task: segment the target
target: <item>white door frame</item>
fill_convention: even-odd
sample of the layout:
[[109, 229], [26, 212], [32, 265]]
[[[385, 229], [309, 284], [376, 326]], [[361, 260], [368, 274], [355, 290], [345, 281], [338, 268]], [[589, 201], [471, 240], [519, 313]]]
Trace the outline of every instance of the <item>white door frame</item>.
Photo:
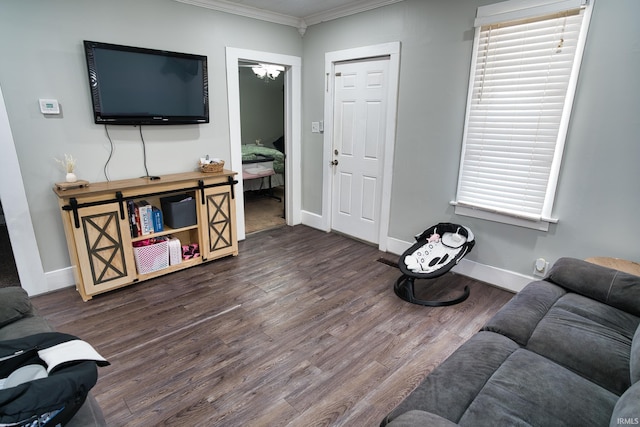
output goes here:
[[239, 61], [252, 61], [283, 65], [286, 69], [284, 78], [285, 94], [284, 112], [285, 120], [285, 193], [286, 219], [287, 225], [294, 225], [301, 224], [301, 112], [301, 58], [293, 56], [250, 50], [226, 47], [226, 62], [229, 120], [231, 162], [230, 169], [239, 173], [238, 177], [236, 204], [237, 232], [239, 241], [245, 239], [244, 206], [242, 175], [240, 98], [238, 64]]
[[389, 56], [388, 98], [386, 132], [384, 143], [384, 154], [382, 184], [382, 192], [379, 231], [379, 242], [378, 246], [381, 251], [386, 251], [387, 247], [391, 202], [391, 190], [393, 171], [393, 162], [396, 134], [400, 54], [400, 41], [382, 44], [325, 53], [325, 68], [326, 82], [324, 104], [324, 123], [323, 164], [322, 225], [325, 231], [331, 231], [331, 197], [333, 176], [330, 163], [332, 159], [333, 133], [335, 62]]
[[0, 89], [0, 197], [11, 241], [11, 245], [22, 288], [31, 296], [46, 292], [50, 290], [47, 283], [42, 265], [23, 182], [12, 133], [10, 127], [6, 108], [1, 88]]

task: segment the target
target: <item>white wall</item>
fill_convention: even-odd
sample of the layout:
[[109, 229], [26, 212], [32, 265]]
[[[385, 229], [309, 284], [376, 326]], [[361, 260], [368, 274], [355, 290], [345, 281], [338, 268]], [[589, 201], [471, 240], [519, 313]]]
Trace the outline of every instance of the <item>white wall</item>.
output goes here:
[[[229, 46], [292, 55], [301, 56], [302, 39], [295, 28], [263, 22], [188, 5], [169, 0], [111, 0], [107, 2], [94, 0], [24, 0], [17, 2], [3, 2], [0, 23], [0, 85], [2, 89], [44, 271], [49, 273], [70, 265], [56, 198], [51, 189], [54, 182], [63, 180], [63, 176], [53, 158], [71, 154], [78, 159], [77, 173], [80, 178], [95, 182], [105, 180], [103, 169], [109, 154], [109, 146], [104, 127], [93, 123], [82, 40], [90, 40], [207, 55], [209, 68], [210, 123], [202, 125], [143, 127], [149, 173], [156, 175], [194, 170], [198, 158], [205, 154], [228, 160], [230, 155], [225, 62], [225, 47]], [[115, 145], [115, 151], [107, 170], [111, 180], [145, 175], [139, 129], [132, 126], [118, 127], [112, 126], [108, 128]], [[44, 117], [39, 111], [37, 98], [55, 98], [61, 103], [61, 116]]]
[[[561, 221], [547, 233], [455, 215], [449, 203], [455, 196], [472, 46], [474, 17], [478, 6], [496, 2], [492, 0], [407, 0], [390, 6], [310, 27], [304, 37], [304, 107], [303, 123], [321, 120], [324, 95], [323, 63], [325, 52], [395, 41], [401, 41], [400, 84], [389, 237], [393, 247], [401, 248], [427, 227], [441, 221], [459, 222], [471, 226], [478, 243], [467, 259], [481, 266], [489, 266], [497, 272], [503, 270], [531, 276], [534, 258], [543, 257], [552, 262], [561, 257], [613, 256], [640, 261], [640, 249], [636, 230], [640, 229], [640, 145], [637, 140], [640, 133], [640, 72], [640, 27], [636, 22], [640, 12], [640, 3], [636, 0], [596, 0], [564, 156], [564, 163], [559, 182], [554, 214]], [[303, 209], [321, 215], [322, 136], [310, 133], [308, 126], [303, 126]]]

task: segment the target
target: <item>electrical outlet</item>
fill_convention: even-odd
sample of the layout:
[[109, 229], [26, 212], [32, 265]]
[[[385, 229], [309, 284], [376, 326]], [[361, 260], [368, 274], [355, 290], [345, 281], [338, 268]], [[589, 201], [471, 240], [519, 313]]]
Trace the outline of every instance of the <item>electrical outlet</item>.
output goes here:
[[543, 258], [538, 258], [538, 259], [534, 261], [533, 275], [539, 277], [545, 277], [546, 274], [549, 266], [549, 262], [548, 262]]

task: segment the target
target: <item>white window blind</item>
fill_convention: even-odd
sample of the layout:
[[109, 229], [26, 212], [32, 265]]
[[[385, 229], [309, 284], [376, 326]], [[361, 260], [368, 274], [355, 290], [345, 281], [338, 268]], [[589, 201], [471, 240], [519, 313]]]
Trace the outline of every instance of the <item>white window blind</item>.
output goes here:
[[560, 164], [585, 36], [585, 8], [548, 12], [544, 15], [536, 16], [535, 11], [527, 10], [528, 16], [514, 21], [492, 23], [480, 26], [476, 30], [461, 162], [456, 205], [533, 221], [550, 220]]

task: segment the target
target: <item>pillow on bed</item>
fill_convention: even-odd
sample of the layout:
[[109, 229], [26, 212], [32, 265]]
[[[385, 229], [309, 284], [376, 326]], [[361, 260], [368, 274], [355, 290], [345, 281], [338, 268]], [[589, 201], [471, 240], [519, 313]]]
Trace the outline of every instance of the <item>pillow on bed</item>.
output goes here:
[[19, 287], [11, 286], [13, 287], [0, 288], [0, 328], [24, 317], [32, 314], [32, 306], [27, 293], [25, 290]]

